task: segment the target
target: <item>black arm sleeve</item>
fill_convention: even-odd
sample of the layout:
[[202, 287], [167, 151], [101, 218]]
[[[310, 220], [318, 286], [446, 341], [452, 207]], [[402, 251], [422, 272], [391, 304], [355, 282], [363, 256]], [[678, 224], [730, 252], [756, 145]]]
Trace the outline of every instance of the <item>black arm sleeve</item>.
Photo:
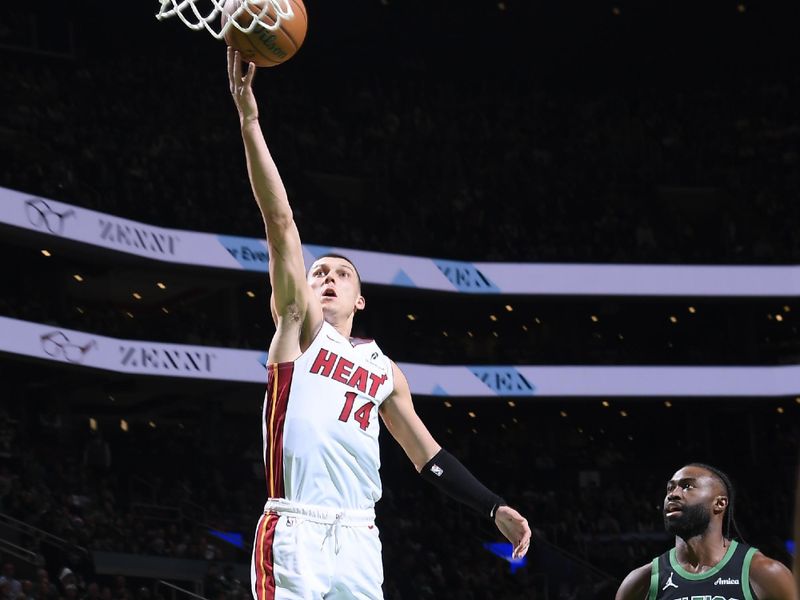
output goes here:
[[421, 470], [420, 475], [448, 495], [479, 512], [483, 516], [493, 519], [498, 508], [507, 504], [501, 497], [491, 491], [482, 484], [453, 456], [442, 448]]

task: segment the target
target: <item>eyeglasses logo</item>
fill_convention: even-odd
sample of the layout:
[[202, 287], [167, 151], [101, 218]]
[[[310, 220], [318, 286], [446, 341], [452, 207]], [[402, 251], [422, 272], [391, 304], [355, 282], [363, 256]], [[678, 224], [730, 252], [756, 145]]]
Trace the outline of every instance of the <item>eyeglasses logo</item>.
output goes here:
[[42, 347], [46, 354], [54, 358], [63, 358], [72, 363], [77, 364], [82, 363], [85, 356], [92, 348], [97, 347], [97, 342], [93, 339], [82, 346], [72, 343], [66, 335], [60, 331], [53, 331], [40, 336]]
[[33, 198], [25, 201], [26, 210], [26, 214], [30, 223], [37, 228], [45, 227], [52, 234], [59, 235], [63, 234], [65, 222], [68, 217], [75, 215], [75, 211], [70, 209], [60, 213], [50, 207], [48, 203], [39, 198]]

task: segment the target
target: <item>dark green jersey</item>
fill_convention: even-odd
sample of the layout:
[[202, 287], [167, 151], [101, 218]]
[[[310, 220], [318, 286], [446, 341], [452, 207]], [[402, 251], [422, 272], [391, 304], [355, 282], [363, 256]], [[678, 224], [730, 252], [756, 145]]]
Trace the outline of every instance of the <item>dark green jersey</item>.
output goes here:
[[750, 564], [757, 549], [732, 540], [730, 546], [721, 561], [711, 569], [703, 573], [695, 574], [686, 571], [677, 561], [675, 548], [653, 560], [651, 566], [651, 581], [647, 600], [758, 600], [750, 584]]

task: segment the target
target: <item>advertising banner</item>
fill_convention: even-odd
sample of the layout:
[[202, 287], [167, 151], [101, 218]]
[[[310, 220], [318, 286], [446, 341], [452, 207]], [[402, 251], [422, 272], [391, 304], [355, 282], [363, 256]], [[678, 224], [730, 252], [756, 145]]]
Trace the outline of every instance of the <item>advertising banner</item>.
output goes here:
[[[426, 396], [497, 397], [569, 396], [578, 397], [672, 397], [727, 396], [775, 397], [800, 395], [800, 366], [753, 367], [593, 366], [439, 366], [399, 363], [407, 377], [413, 394]], [[258, 351], [118, 339], [37, 323], [0, 317], [0, 352], [70, 365], [145, 376], [164, 376], [225, 381], [248, 382], [265, 385], [267, 353]]]
[[[800, 296], [800, 266], [716, 266], [500, 263], [475, 263], [409, 256], [306, 244], [303, 248], [306, 266], [328, 251], [349, 256], [357, 266], [365, 283], [470, 294], [561, 295], [783, 297]], [[60, 238], [161, 261], [198, 266], [266, 273], [268, 261], [267, 243], [262, 239], [163, 228], [117, 217], [0, 187], [0, 223], [54, 238]]]

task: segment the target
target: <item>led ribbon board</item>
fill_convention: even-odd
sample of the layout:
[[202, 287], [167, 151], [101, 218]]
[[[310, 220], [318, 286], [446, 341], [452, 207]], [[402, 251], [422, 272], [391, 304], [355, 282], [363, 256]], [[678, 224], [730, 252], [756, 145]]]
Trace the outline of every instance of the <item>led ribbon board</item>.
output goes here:
[[[334, 247], [303, 245], [305, 264], [310, 265], [317, 257], [330, 251], [350, 256], [357, 265], [364, 283], [471, 294], [561, 295], [783, 297], [800, 296], [800, 266], [719, 266], [474, 263], [389, 254]], [[94, 211], [0, 187], [0, 223], [55, 238], [60, 238], [165, 262], [235, 270], [267, 272], [268, 255], [266, 242], [260, 239], [163, 228]]]
[[[400, 363], [415, 395], [473, 397], [531, 397], [535, 396], [614, 397], [746, 396], [751, 397], [776, 397], [800, 395], [800, 365], [768, 367], [707, 367], [643, 366], [637, 367], [591, 366], [441, 366]], [[259, 351], [119, 339], [0, 316], [0, 352], [71, 365], [145, 376], [163, 376], [265, 384], [267, 355]]]

